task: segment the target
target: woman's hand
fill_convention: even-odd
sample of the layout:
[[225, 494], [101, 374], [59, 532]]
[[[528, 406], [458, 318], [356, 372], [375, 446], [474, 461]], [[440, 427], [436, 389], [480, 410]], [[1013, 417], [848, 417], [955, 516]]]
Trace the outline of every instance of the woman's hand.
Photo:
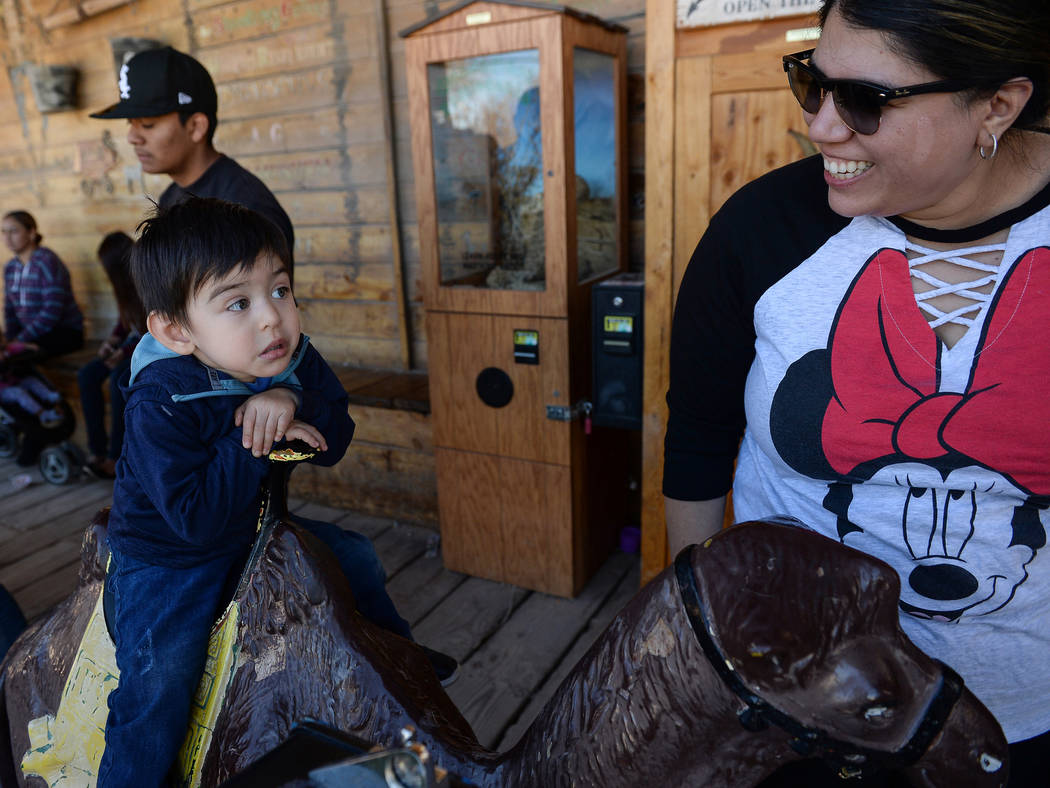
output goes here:
[[101, 359], [106, 367], [111, 370], [115, 369], [125, 358], [125, 355], [122, 348], [117, 347], [112, 349], [108, 355], [102, 357]]
[[4, 349], [3, 356], [10, 357], [31, 352], [38, 352], [40, 348], [36, 343], [20, 341], [16, 340], [7, 344]]

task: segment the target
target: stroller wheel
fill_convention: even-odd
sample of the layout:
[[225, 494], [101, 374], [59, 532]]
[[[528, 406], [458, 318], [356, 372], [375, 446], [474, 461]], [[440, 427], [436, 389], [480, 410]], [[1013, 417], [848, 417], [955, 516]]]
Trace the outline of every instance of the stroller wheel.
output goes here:
[[48, 482], [58, 485], [66, 484], [73, 477], [73, 467], [65, 451], [58, 447], [48, 447], [41, 452], [39, 460], [39, 467], [42, 475]]
[[15, 456], [19, 450], [19, 440], [18, 435], [11, 425], [4, 423], [0, 423], [0, 458], [9, 458]]
[[64, 441], [61, 446], [72, 465], [76, 468], [83, 468], [87, 463], [87, 456], [80, 447], [70, 441]]

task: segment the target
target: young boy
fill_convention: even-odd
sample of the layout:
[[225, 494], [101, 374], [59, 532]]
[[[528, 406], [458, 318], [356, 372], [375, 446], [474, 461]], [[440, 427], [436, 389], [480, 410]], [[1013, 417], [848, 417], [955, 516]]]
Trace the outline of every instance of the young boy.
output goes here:
[[[193, 198], [144, 220], [132, 257], [132, 273], [147, 315], [148, 332], [135, 350], [127, 390], [125, 443], [118, 465], [108, 533], [112, 559], [107, 580], [114, 601], [113, 627], [120, 681], [110, 698], [105, 751], [99, 769], [98, 787], [162, 785], [186, 733], [191, 701], [203, 669], [210, 627], [226, 602], [224, 588], [241, 570], [256, 531], [259, 486], [268, 471], [267, 454], [274, 441], [302, 439], [319, 451], [313, 462], [330, 466], [342, 458], [354, 433], [346, 394], [331, 370], [301, 331], [289, 280], [289, 255], [283, 234], [272, 222], [244, 207], [215, 199]], [[332, 548], [350, 584], [359, 611], [374, 622], [409, 639], [412, 634], [386, 594], [384, 571], [368, 539], [333, 525], [294, 518]]]

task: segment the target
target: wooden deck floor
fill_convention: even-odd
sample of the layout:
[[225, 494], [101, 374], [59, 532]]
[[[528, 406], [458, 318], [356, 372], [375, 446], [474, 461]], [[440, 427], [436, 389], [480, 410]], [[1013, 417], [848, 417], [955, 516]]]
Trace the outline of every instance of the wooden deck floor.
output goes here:
[[[513, 745], [578, 659], [638, 588], [639, 564], [637, 556], [614, 553], [577, 598], [567, 600], [449, 571], [442, 566], [438, 534], [427, 528], [296, 501], [292, 508], [311, 518], [327, 520], [361, 532], [372, 538], [389, 576], [388, 589], [401, 614], [411, 623], [417, 641], [455, 656], [462, 663], [460, 678], [447, 690], [484, 745], [501, 750]], [[69, 594], [76, 584], [82, 533], [96, 510], [110, 503], [113, 483], [84, 479], [59, 488], [44, 482], [36, 469], [29, 470], [33, 483], [20, 489], [10, 480], [26, 470], [0, 459], [0, 581], [13, 594], [30, 620]]]

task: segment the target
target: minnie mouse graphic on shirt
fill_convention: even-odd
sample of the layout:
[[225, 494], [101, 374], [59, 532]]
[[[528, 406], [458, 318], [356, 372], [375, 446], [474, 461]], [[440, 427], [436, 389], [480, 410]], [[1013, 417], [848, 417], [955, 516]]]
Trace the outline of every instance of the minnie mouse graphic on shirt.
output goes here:
[[942, 355], [947, 352], [916, 306], [904, 252], [882, 248], [865, 263], [838, 307], [826, 348], [811, 351], [791, 364], [776, 390], [770, 413], [770, 430], [776, 451], [796, 472], [828, 483], [822, 506], [836, 516], [840, 541], [891, 562], [902, 580], [901, 610], [917, 617], [953, 622], [1003, 609], [1028, 578], [1028, 565], [1045, 545], [1050, 503], [1050, 414], [1046, 368], [1048, 316], [1038, 308], [1050, 293], [1050, 247], [1036, 247], [1022, 254], [1005, 272], [980, 327], [965, 386], [950, 386], [942, 379]]

